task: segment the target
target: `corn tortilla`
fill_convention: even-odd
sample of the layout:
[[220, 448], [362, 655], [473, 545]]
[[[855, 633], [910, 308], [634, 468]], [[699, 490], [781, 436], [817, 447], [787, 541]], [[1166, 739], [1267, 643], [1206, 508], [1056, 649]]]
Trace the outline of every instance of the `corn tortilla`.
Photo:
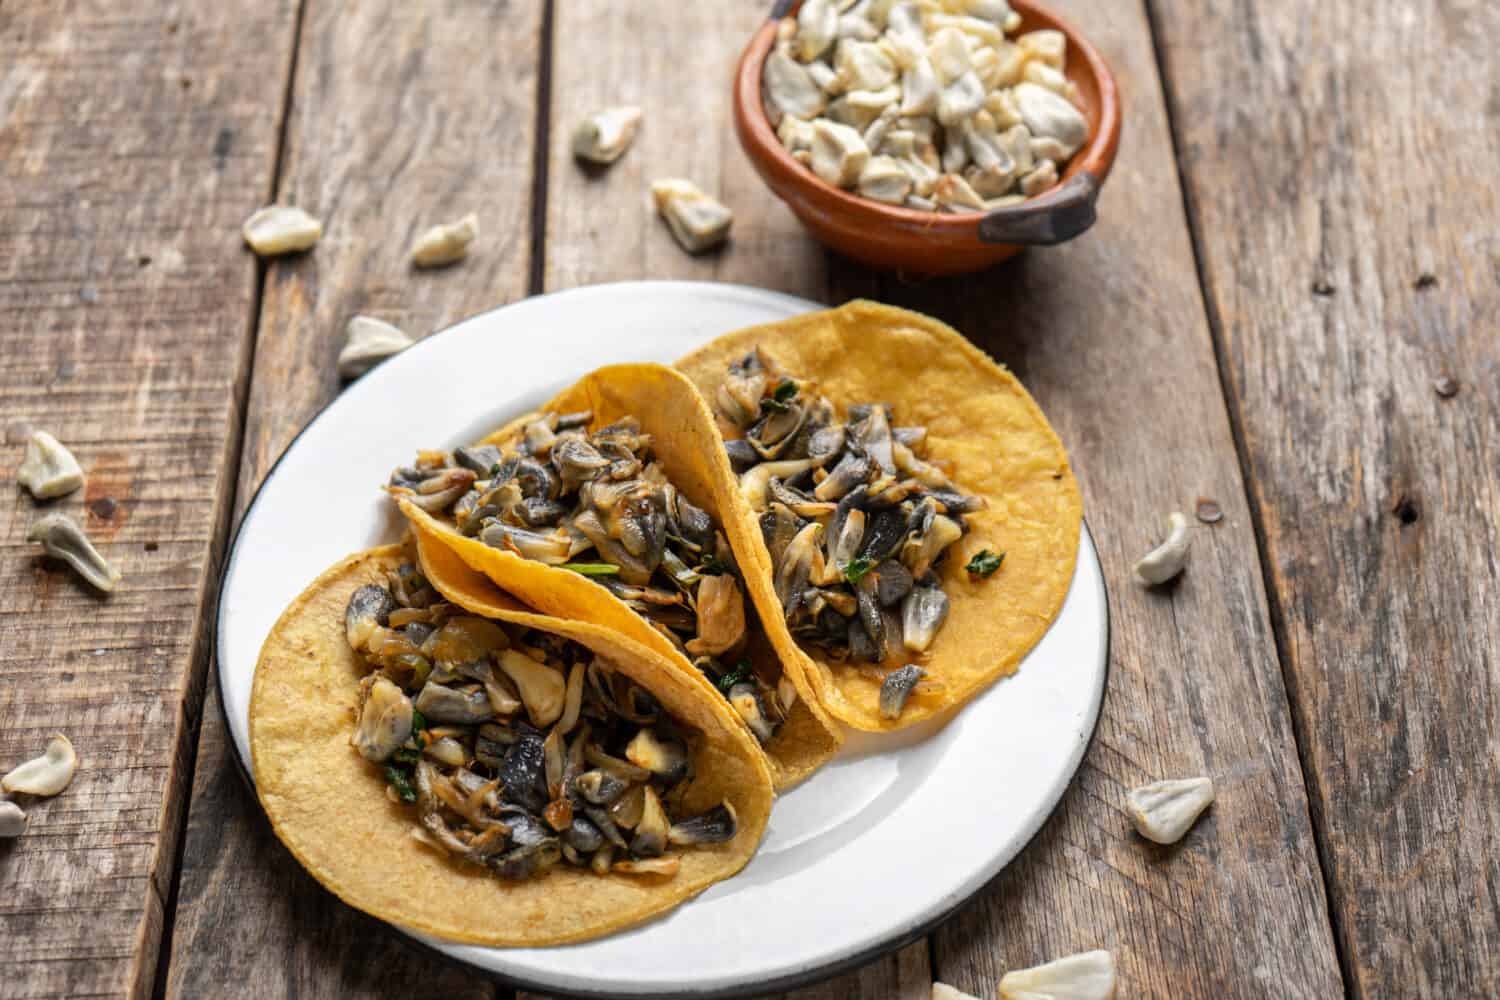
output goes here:
[[[949, 616], [928, 653], [914, 660], [924, 667], [936, 690], [913, 692], [898, 720], [884, 719], [879, 712], [880, 679], [874, 672], [834, 663], [819, 650], [800, 646], [788, 631], [774, 588], [771, 560], [753, 511], [736, 489], [729, 503], [739, 514], [721, 518], [768, 635], [789, 669], [811, 680], [823, 705], [838, 719], [860, 730], [884, 731], [911, 725], [967, 700], [1000, 677], [1012, 674], [1058, 615], [1073, 575], [1081, 528], [1082, 500], [1062, 443], [1020, 381], [949, 327], [922, 314], [859, 300], [843, 306], [725, 335], [677, 362], [706, 399], [713, 399], [730, 363], [757, 347], [781, 370], [808, 380], [844, 414], [850, 404], [884, 402], [894, 406], [895, 423], [927, 427], [927, 460], [950, 464], [956, 487], [989, 503], [986, 510], [965, 516], [971, 530], [951, 548], [938, 574], [951, 603]], [[1002, 568], [989, 578], [971, 580], [963, 567], [973, 555], [985, 548], [1006, 554]], [[725, 459], [722, 474], [733, 475]]]
[[[731, 516], [735, 494], [731, 475], [714, 430], [712, 414], [687, 379], [668, 367], [650, 364], [627, 364], [598, 369], [548, 403], [543, 409], [561, 413], [592, 410], [591, 429], [631, 416], [639, 420], [642, 431], [653, 436], [655, 453], [667, 476], [681, 493], [724, 526]], [[701, 674], [665, 636], [608, 590], [587, 577], [494, 548], [467, 537], [403, 499], [398, 505], [422, 539], [440, 540], [468, 565], [520, 600], [544, 613], [599, 624], [644, 646], [668, 660], [679, 671], [701, 678]], [[747, 593], [748, 655], [762, 676], [787, 675], [799, 695], [777, 735], [764, 746], [778, 792], [794, 786], [827, 761], [843, 741], [842, 730], [825, 711], [801, 663], [785, 659], [748, 612], [759, 604]], [[510, 444], [533, 414], [514, 420], [485, 438], [483, 444]], [[725, 526], [725, 531], [738, 557], [742, 550]], [[740, 567], [747, 578], [755, 575], [748, 566]]]
[[682, 805], [695, 813], [727, 800], [739, 816], [736, 836], [727, 843], [684, 849], [676, 876], [599, 875], [561, 865], [532, 880], [507, 883], [481, 870], [456, 864], [411, 837], [416, 824], [410, 809], [389, 801], [379, 769], [360, 757], [348, 741], [357, 721], [357, 684], [364, 671], [346, 639], [342, 616], [350, 594], [365, 583], [385, 583], [385, 572], [407, 560], [401, 546], [388, 546], [353, 555], [330, 568], [287, 608], [266, 639], [257, 665], [251, 701], [251, 745], [258, 795], [279, 837], [309, 872], [345, 902], [380, 919], [455, 941], [496, 946], [545, 946], [581, 941], [611, 933], [666, 911], [743, 868], [761, 841], [773, 799], [770, 772], [754, 741], [728, 708], [638, 644], [598, 625], [535, 614], [498, 589], [473, 588], [464, 607], [472, 613], [554, 633], [584, 644], [652, 694], [678, 720], [696, 731], [690, 742], [694, 771]]

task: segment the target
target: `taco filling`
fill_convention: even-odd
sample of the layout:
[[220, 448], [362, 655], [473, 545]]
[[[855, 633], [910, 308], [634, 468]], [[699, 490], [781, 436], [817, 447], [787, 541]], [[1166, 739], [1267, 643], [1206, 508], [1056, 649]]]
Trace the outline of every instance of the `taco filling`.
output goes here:
[[414, 464], [394, 470], [386, 491], [492, 548], [579, 573], [606, 588], [664, 636], [720, 689], [763, 745], [776, 735], [796, 697], [788, 682], [779, 691], [751, 669], [743, 656], [748, 630], [743, 583], [727, 540], [712, 515], [690, 502], [668, 478], [654, 454], [652, 438], [630, 417], [589, 432], [591, 411], [565, 414], [545, 412], [517, 423], [499, 442], [419, 453]]
[[881, 673], [880, 713], [887, 718], [898, 718], [910, 693], [933, 685], [913, 663], [888, 672], [877, 667], [894, 659], [923, 658], [944, 625], [951, 603], [938, 574], [952, 546], [968, 532], [965, 516], [985, 508], [985, 500], [959, 491], [943, 468], [924, 459], [925, 427], [901, 424], [889, 404], [849, 400], [843, 414], [807, 380], [782, 370], [758, 347], [731, 363], [712, 398], [717, 412], [740, 437], [725, 436], [725, 446], [744, 501], [755, 514], [771, 563], [772, 582], [790, 633], [802, 643], [819, 648], [831, 660]]
[[673, 718], [649, 692], [583, 645], [555, 634], [478, 617], [442, 600], [414, 565], [387, 571], [387, 584], [365, 584], [352, 593], [345, 611], [345, 640], [369, 673], [360, 682], [358, 721], [350, 739], [355, 751], [384, 776], [387, 797], [409, 808], [413, 836], [429, 847], [509, 881], [536, 878], [559, 864], [605, 873], [677, 875], [683, 850], [731, 841], [737, 832], [737, 815], [727, 800], [699, 815], [687, 815], [680, 802], [692, 772], [692, 728]]

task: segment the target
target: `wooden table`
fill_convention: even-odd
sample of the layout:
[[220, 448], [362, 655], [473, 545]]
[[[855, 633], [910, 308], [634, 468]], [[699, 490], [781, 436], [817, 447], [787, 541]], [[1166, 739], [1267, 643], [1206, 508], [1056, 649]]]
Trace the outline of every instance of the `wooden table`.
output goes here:
[[[362, 311], [422, 334], [527, 294], [616, 279], [678, 277], [743, 282], [833, 302], [866, 295], [943, 316], [1021, 375], [1070, 445], [1111, 592], [1112, 664], [1103, 720], [1080, 774], [1040, 836], [991, 886], [927, 939], [796, 997], [924, 998], [932, 978], [987, 996], [1005, 969], [1092, 947], [1115, 951], [1126, 997], [1500, 996], [1500, 343], [1500, 217], [1493, 172], [1500, 159], [1500, 8], [1472, 2], [1245, 4], [1059, 2], [1112, 60], [1125, 96], [1125, 141], [1090, 235], [975, 278], [915, 282], [866, 272], [821, 251], [758, 182], [732, 139], [725, 94], [736, 50], [765, 14], [766, 0], [560, 0], [107, 2], [0, 1], [0, 467], [11, 477], [31, 427], [47, 427], [73, 446], [89, 473], [87, 492], [62, 501], [125, 570], [126, 589], [102, 601], [23, 541], [36, 507], [18, 488], [0, 499], [0, 764], [34, 755], [52, 730], [71, 734], [85, 763], [69, 791], [32, 809], [32, 832], [0, 847], [0, 996], [503, 997], [509, 990], [442, 962], [325, 894], [275, 840], [228, 752], [209, 655], [217, 576], [234, 523], [278, 452], [339, 387], [333, 364], [346, 318]], [[1157, 849], [1130, 833], [1124, 790], [1157, 777], [1213, 774], [1220, 801], [1181, 846]], [[734, 243], [717, 257], [684, 256], [649, 207], [646, 185], [660, 175], [688, 175], [737, 210]], [[1227, 516], [1197, 534], [1190, 571], [1165, 593], [1134, 586], [1128, 566], [1158, 536], [1163, 512], [1214, 499]], [[567, 129], [582, 111], [625, 100], [647, 109], [640, 142], [612, 171], [589, 177], [567, 156]], [[328, 231], [314, 253], [261, 265], [240, 245], [239, 222], [273, 198], [314, 210]], [[404, 252], [418, 229], [473, 210], [484, 230], [467, 263], [438, 273], [411, 273]]]

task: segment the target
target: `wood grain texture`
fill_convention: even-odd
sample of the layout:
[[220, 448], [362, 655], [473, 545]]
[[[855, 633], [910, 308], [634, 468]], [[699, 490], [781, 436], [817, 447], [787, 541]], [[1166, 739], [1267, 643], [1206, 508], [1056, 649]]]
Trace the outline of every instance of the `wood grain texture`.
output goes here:
[[1152, 0], [1172, 87], [1174, 119], [1227, 378], [1264, 528], [1264, 550], [1330, 884], [1332, 911], [1354, 995], [1493, 996], [1500, 993], [1500, 785], [1500, 574], [1495, 555], [1500, 546], [1500, 235], [1493, 165], [1500, 160], [1500, 70], [1493, 55], [1500, 11], [1487, 4], [1424, 2], [1393, 5], [1364, 0], [1314, 6], [1208, 5]]
[[[873, 276], [820, 251], [758, 181], [735, 144], [722, 94], [702, 92], [706, 79], [726, 86], [739, 45], [764, 15], [760, 3], [716, 10], [712, 32], [675, 7], [618, 9], [599, 0], [558, 0], [552, 116], [569, 122], [592, 106], [620, 99], [641, 103], [647, 117], [637, 146], [603, 177], [588, 176], [567, 157], [565, 135], [553, 134], [546, 252], [549, 288], [619, 278], [677, 276], [741, 281], [833, 302], [867, 294], [946, 318], [1018, 373], [1051, 415], [1073, 455], [1111, 592], [1113, 634], [1110, 690], [1096, 741], [1063, 805], [1016, 864], [933, 937], [932, 973], [980, 995], [991, 995], [1002, 971], [1095, 946], [1116, 951], [1124, 996], [1329, 996], [1341, 990], [1283, 684], [1269, 627], [1255, 544], [1200, 293], [1144, 11], [1138, 6], [1058, 3], [1112, 59], [1126, 96], [1126, 133], [1120, 161], [1104, 193], [1098, 229], [1069, 247], [1037, 252], [983, 276], [924, 282]], [[646, 206], [644, 190], [653, 176], [690, 175], [736, 210], [736, 235], [724, 253], [695, 260], [681, 253]], [[1221, 801], [1180, 847], [1160, 850], [1136, 838], [1122, 809], [1126, 789], [1149, 780], [1202, 773], [1216, 777]], [[1198, 528], [1192, 568], [1176, 587], [1157, 593], [1133, 584], [1128, 567], [1159, 538], [1166, 511], [1191, 508], [1199, 494], [1217, 498], [1229, 516], [1215, 528]], [[620, 38], [655, 39], [654, 56]], [[854, 991], [853, 977], [826, 987]]]
[[[339, 391], [335, 362], [349, 316], [375, 314], [418, 336], [526, 294], [531, 235], [529, 223], [542, 0], [497, 5], [466, 0], [414, 6], [393, 0], [351, 6], [324, 0], [307, 0], [281, 179], [281, 200], [303, 206], [324, 220], [325, 236], [313, 253], [276, 262], [268, 269], [235, 507], [236, 521], [271, 465], [301, 427]], [[168, 996], [408, 997], [420, 994], [473, 998], [495, 997], [499, 989], [340, 903], [318, 886], [275, 839], [253, 795], [238, 774], [215, 694], [204, 716], [167, 985]], [[440, 271], [414, 271], [407, 253], [419, 230], [473, 211], [482, 227], [466, 261]]]
[[[0, 847], [0, 992], [8, 997], [146, 996], [152, 987], [187, 789], [185, 761], [201, 696], [206, 630], [199, 610], [211, 599], [226, 526], [255, 292], [256, 264], [240, 243], [239, 224], [270, 189], [295, 8], [288, 0], [228, 0], [213, 12], [174, 3], [141, 10], [104, 2], [6, 3], [0, 9], [0, 411], [6, 423], [0, 477], [0, 771], [36, 754], [54, 730], [71, 736], [82, 766], [66, 793], [30, 804], [30, 833]], [[103, 599], [24, 540], [28, 525], [45, 508], [74, 516], [125, 574], [123, 589]], [[29, 428], [47, 428], [72, 447], [88, 475], [87, 489], [42, 506], [13, 484]]]
[[[746, 281], [777, 289], [822, 292], [832, 272], [846, 285], [875, 290], [875, 278], [823, 253], [763, 184], [739, 148], [732, 129], [729, 95], [732, 73], [743, 45], [764, 21], [771, 4], [765, 0], [722, 0], [716, 4], [613, 3], [608, 0], [555, 0], [544, 275], [547, 290], [608, 281], [646, 278]], [[653, 207], [649, 192], [652, 181], [666, 177], [686, 177], [734, 209], [735, 221], [728, 245], [695, 258], [682, 251]], [[638, 104], [645, 112], [640, 131], [631, 149], [607, 171], [583, 167], [573, 159], [568, 145], [573, 126], [591, 111], [617, 104]]]

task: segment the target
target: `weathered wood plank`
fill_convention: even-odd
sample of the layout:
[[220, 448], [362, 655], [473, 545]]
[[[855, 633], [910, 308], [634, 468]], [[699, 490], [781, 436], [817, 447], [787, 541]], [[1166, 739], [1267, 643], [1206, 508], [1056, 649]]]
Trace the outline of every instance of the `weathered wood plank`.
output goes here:
[[[550, 287], [634, 277], [691, 276], [748, 282], [834, 302], [869, 293], [945, 317], [1021, 375], [1056, 422], [1076, 461], [1111, 591], [1114, 626], [1111, 686], [1100, 730], [1078, 782], [1022, 859], [934, 937], [932, 967], [936, 976], [988, 996], [1003, 970], [1091, 946], [1115, 949], [1128, 995], [1336, 995], [1340, 988], [1298, 763], [1256, 562], [1256, 552], [1180, 201], [1162, 99], [1143, 12], [1139, 7], [1061, 3], [1113, 60], [1128, 102], [1126, 146], [1103, 200], [1098, 230], [1068, 248], [1038, 252], [985, 276], [926, 282], [874, 277], [819, 251], [759, 182], [735, 145], [723, 93], [739, 45], [763, 15], [762, 5], [747, 2], [698, 25], [691, 10], [631, 7], [628, 12], [597, 0], [560, 0], [554, 61], [553, 120], [570, 122], [596, 104], [632, 99], [644, 105], [647, 120], [637, 147], [605, 175], [588, 177], [567, 158], [566, 130], [553, 132], [545, 273]], [[1136, 838], [1122, 809], [1125, 789], [1147, 780], [1204, 771], [1217, 777], [1222, 802], [1180, 849], [1159, 851]], [[653, 176], [689, 175], [737, 210], [736, 237], [721, 255], [695, 259], [682, 255], [651, 211], [644, 192]], [[1130, 582], [1129, 565], [1157, 538], [1165, 511], [1190, 508], [1201, 493], [1219, 500], [1229, 517], [1214, 529], [1200, 528], [1191, 575], [1165, 594], [1147, 592]], [[649, 49], [618, 40], [651, 37]], [[855, 990], [849, 978], [829, 988]]]
[[[302, 425], [339, 391], [334, 364], [346, 319], [357, 312], [378, 315], [418, 336], [527, 293], [538, 40], [541, 35], [543, 0], [497, 5], [465, 0], [414, 6], [390, 0], [353, 7], [324, 0], [307, 0], [281, 183], [282, 198], [322, 216], [326, 235], [312, 254], [276, 263], [268, 271], [235, 509], [237, 519], [270, 466]], [[237, 773], [215, 697], [204, 719], [168, 980], [169, 996], [239, 996], [366, 997], [428, 995], [483, 998], [498, 994], [493, 984], [446, 962], [340, 903], [314, 882], [275, 839], [255, 799]], [[407, 252], [418, 230], [472, 211], [478, 214], [482, 231], [467, 261], [442, 272], [415, 272]]]
[[1346, 968], [1354, 995], [1482, 996], [1500, 994], [1500, 771], [1500, 567], [1500, 341], [1495, 334], [1500, 256], [1493, 166], [1500, 157], [1500, 71], [1493, 56], [1500, 11], [1485, 4], [1350, 2], [1326, 5], [1206, 5], [1155, 0], [1182, 161], [1225, 370], [1263, 528], [1265, 558]]
[[[30, 833], [0, 847], [0, 992], [9, 997], [145, 996], [151, 991], [187, 790], [185, 763], [203, 686], [204, 605], [210, 600], [224, 539], [256, 290], [256, 267], [237, 235], [244, 213], [269, 192], [292, 42], [294, 3], [229, 1], [213, 11], [173, 3], [147, 10], [99, 2], [7, 3], [0, 10], [0, 410], [5, 422], [0, 525], [0, 770], [37, 753], [53, 730], [69, 734], [83, 763], [71, 787], [57, 799], [30, 804]], [[103, 600], [25, 541], [27, 526], [43, 509], [62, 510], [83, 524], [124, 573], [124, 589]], [[41, 508], [12, 483], [30, 427], [50, 429], [73, 448], [89, 476], [87, 489]]]
[[[1331, 997], [1341, 988], [1304, 790], [1265, 601], [1245, 492], [1226, 415], [1176, 177], [1161, 88], [1143, 8], [1063, 0], [1055, 4], [1099, 45], [1120, 79], [1127, 130], [1120, 158], [1102, 197], [1097, 230], [1068, 247], [1036, 252], [994, 274], [980, 297], [956, 281], [893, 289], [900, 300], [948, 318], [1017, 371], [1052, 416], [1079, 469], [1090, 524], [1111, 590], [1111, 675], [1104, 716], [1079, 778], [1030, 848], [970, 907], [935, 935], [935, 968], [944, 979], [986, 995], [1006, 969], [1097, 946], [1116, 952], [1124, 995]], [[1146, 780], [1200, 774], [1215, 777], [1219, 802], [1180, 846], [1163, 850], [1136, 837], [1122, 808], [1125, 790]], [[1199, 495], [1218, 500], [1227, 518], [1213, 527], [1197, 525], [1192, 565], [1178, 584], [1160, 593], [1136, 584], [1129, 566], [1161, 536], [1164, 512], [1192, 509]]]

